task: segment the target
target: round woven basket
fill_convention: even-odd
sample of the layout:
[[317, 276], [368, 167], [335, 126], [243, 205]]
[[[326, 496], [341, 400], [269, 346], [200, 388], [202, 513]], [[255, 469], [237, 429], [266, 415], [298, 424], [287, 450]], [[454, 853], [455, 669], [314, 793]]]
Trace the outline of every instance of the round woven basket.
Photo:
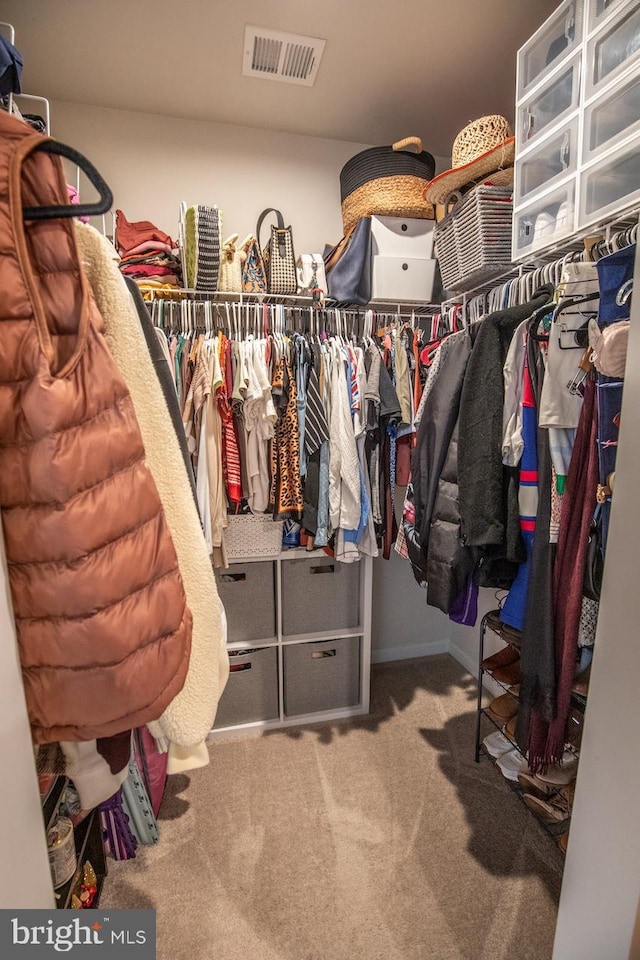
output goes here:
[[[435, 169], [435, 161], [431, 154], [422, 150], [421, 139], [412, 137], [388, 147], [375, 147], [361, 152], [347, 162], [341, 171], [340, 178], [343, 224], [345, 233], [362, 217], [377, 215], [424, 219], [434, 219], [434, 209], [432, 204], [424, 200], [423, 193], [427, 183], [432, 179]], [[407, 146], [414, 146], [418, 152], [403, 150]]]

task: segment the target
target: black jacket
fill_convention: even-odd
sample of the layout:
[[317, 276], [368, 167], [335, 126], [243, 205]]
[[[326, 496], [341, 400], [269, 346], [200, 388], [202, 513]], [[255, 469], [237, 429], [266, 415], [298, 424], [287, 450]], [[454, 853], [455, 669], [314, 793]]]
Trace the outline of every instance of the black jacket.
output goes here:
[[[504, 392], [503, 368], [510, 343], [517, 325], [551, 300], [553, 286], [544, 286], [535, 291], [534, 300], [522, 305], [494, 312], [482, 321], [466, 371], [460, 402], [460, 416], [458, 446], [458, 481], [462, 539], [466, 545], [480, 547], [509, 544], [507, 554], [518, 551], [519, 529], [517, 498], [509, 494], [511, 485], [502, 464], [502, 439]], [[518, 555], [509, 558], [516, 560]]]
[[457, 418], [461, 393], [465, 371], [472, 347], [472, 337], [467, 331], [451, 337], [433, 388], [429, 396], [418, 431], [416, 445], [412, 458], [411, 467], [415, 509], [415, 526], [423, 554], [427, 557], [432, 516], [439, 481]]
[[460, 522], [457, 475], [458, 427], [456, 422], [449, 446], [445, 462], [438, 484], [436, 498], [433, 511], [426, 566], [427, 592], [427, 603], [438, 608], [447, 614], [463, 591], [474, 563], [473, 551], [464, 546], [460, 538]]

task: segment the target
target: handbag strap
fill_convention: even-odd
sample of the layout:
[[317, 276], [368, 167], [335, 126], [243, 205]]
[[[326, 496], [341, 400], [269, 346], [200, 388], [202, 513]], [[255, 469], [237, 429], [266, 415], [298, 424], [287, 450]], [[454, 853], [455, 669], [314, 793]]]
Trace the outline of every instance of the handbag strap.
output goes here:
[[325, 271], [327, 273], [334, 267], [344, 252], [348, 243], [356, 228], [357, 222], [348, 230], [338, 244], [329, 251], [327, 256], [322, 259], [324, 259]]
[[[260, 241], [260, 231], [265, 218], [271, 214], [275, 214], [277, 221], [277, 231], [285, 231], [284, 219], [281, 212], [274, 208], [266, 208], [260, 215], [257, 223], [256, 234], [258, 245], [262, 249]], [[282, 258], [285, 256], [285, 241], [284, 234], [281, 232], [279, 239], [279, 251]]]

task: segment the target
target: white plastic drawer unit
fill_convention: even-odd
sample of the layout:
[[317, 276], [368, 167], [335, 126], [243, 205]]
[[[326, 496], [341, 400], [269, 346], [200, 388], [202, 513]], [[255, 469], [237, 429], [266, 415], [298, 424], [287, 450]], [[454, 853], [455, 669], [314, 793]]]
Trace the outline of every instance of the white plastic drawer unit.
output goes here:
[[518, 107], [517, 150], [517, 156], [530, 144], [546, 132], [551, 132], [553, 126], [568, 118], [570, 114], [578, 108], [580, 95], [580, 79], [581, 57], [579, 53], [558, 71], [539, 89], [528, 99]]
[[513, 244], [513, 259], [521, 259], [539, 250], [552, 246], [574, 232], [575, 224], [575, 178], [517, 211], [514, 217]]
[[588, 0], [589, 7], [588, 16], [588, 30], [589, 34], [603, 22], [605, 18], [609, 16], [614, 9], [621, 5], [624, 0]]
[[586, 48], [586, 98], [588, 99], [611, 82], [621, 73], [638, 61], [640, 54], [640, 1], [631, 0], [615, 9], [615, 15], [603, 22], [602, 27], [588, 40]]
[[640, 130], [640, 67], [623, 83], [616, 84], [590, 104], [585, 110], [583, 148], [583, 162], [587, 163], [605, 151], [614, 148]]
[[330, 631], [337, 632], [358, 627], [360, 616], [360, 563], [346, 564], [325, 556], [321, 558], [285, 560], [282, 564], [282, 632], [285, 637], [314, 634]]
[[407, 257], [417, 259], [431, 259], [433, 250], [433, 238], [434, 220], [371, 216], [372, 254], [390, 257]]
[[640, 204], [640, 139], [635, 139], [623, 148], [602, 158], [582, 173], [580, 193], [580, 227], [608, 219], [630, 207]]
[[349, 637], [320, 642], [313, 642], [287, 645], [284, 649], [283, 671], [284, 681], [284, 712], [287, 717], [316, 713], [327, 710], [336, 710], [357, 706], [360, 701], [360, 655], [361, 637]]
[[275, 585], [274, 563], [270, 561], [258, 561], [234, 564], [223, 570], [215, 570], [219, 596], [225, 610], [228, 628], [227, 634], [229, 643], [251, 643], [276, 639]]
[[518, 54], [518, 78], [517, 101], [526, 95], [565, 58], [576, 49], [582, 40], [583, 28], [583, 0], [565, 0], [521, 49]]
[[228, 681], [219, 703], [213, 729], [248, 723], [279, 719], [278, 672], [278, 652], [276, 647], [270, 647], [241, 652], [231, 652], [230, 657], [230, 672]]
[[579, 123], [577, 115], [573, 120], [556, 133], [547, 138], [519, 159], [516, 165], [515, 182], [515, 194], [517, 206], [532, 199], [543, 190], [549, 188], [564, 175], [575, 172], [578, 160], [578, 135]]
[[395, 256], [373, 256], [372, 261], [372, 287], [371, 300], [376, 301], [391, 301], [430, 302], [433, 290], [436, 263], [435, 259], [419, 259]]

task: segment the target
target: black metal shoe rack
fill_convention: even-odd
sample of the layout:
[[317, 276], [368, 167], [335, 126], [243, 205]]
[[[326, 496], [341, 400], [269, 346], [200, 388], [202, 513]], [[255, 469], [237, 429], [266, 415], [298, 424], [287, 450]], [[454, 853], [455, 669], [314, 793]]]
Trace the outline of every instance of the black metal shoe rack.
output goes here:
[[[483, 706], [483, 686], [484, 674], [488, 672], [493, 681], [501, 687], [505, 692], [509, 694], [509, 685], [496, 680], [491, 674], [482, 667], [482, 663], [485, 658], [484, 647], [486, 632], [490, 630], [502, 639], [504, 643], [519, 648], [518, 644], [513, 642], [517, 637], [517, 631], [511, 630], [509, 640], [498, 630], [494, 629], [491, 624], [499, 619], [500, 610], [492, 610], [483, 616], [480, 623], [479, 652], [477, 682], [478, 686], [475, 745], [475, 761], [479, 763], [482, 756], [486, 757], [496, 766], [496, 760], [482, 747], [482, 717], [486, 717], [497, 730], [503, 732], [504, 725], [497, 722], [487, 708]], [[547, 823], [529, 811], [535, 818], [556, 841], [568, 828], [570, 819], [554, 824]], [[522, 800], [524, 792], [519, 782], [510, 780], [500, 774], [502, 778], [518, 797]], [[586, 705], [586, 698], [572, 692], [572, 704], [583, 713]], [[513, 740], [513, 746], [524, 756], [523, 752], [517, 743]], [[566, 746], [579, 756], [578, 752], [570, 743]]]

